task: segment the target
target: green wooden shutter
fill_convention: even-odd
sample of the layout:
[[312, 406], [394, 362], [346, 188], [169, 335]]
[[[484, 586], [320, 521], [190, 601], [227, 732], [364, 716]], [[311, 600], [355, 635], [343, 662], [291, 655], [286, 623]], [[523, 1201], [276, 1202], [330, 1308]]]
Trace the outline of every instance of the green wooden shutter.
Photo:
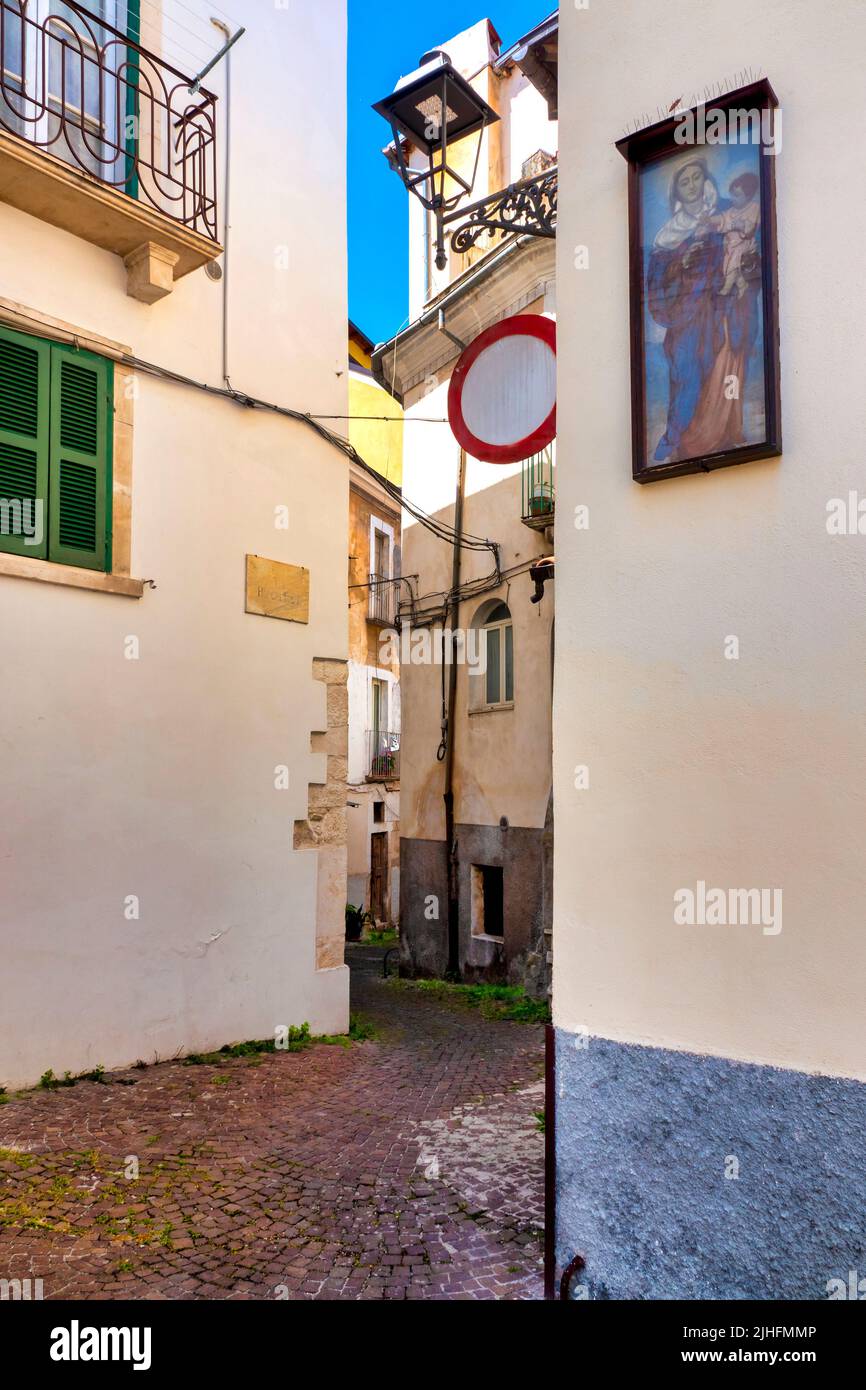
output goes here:
[[46, 527], [48, 494], [50, 345], [42, 340], [0, 327], [0, 550], [43, 559], [48, 555]]
[[110, 570], [111, 441], [113, 414], [113, 367], [111, 362], [88, 353], [54, 345], [51, 349], [51, 408], [48, 560], [98, 570]]

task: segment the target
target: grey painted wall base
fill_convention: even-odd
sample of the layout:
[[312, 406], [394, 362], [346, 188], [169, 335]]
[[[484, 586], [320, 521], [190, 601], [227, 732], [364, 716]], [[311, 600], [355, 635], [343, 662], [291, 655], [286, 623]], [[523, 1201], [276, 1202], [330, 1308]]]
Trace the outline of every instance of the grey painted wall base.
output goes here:
[[[586, 1270], [576, 1279], [589, 1299], [827, 1299], [829, 1279], [847, 1280], [850, 1269], [866, 1275], [866, 1084], [591, 1038], [556, 1030], [557, 1257], [560, 1269], [578, 1252], [586, 1258]], [[731, 1157], [740, 1165], [738, 1179], [724, 1177], [734, 1168]]]
[[[483, 981], [523, 984], [530, 994], [544, 996], [549, 981], [548, 944], [544, 929], [552, 914], [550, 886], [551, 863], [548, 848], [552, 835], [552, 821], [549, 829], [455, 825], [458, 865], [460, 975], [466, 982]], [[447, 967], [448, 894], [446, 843], [405, 837], [401, 839], [401, 970], [410, 975], [443, 975]], [[472, 934], [471, 882], [473, 864], [503, 868], [504, 935], [501, 940]]]

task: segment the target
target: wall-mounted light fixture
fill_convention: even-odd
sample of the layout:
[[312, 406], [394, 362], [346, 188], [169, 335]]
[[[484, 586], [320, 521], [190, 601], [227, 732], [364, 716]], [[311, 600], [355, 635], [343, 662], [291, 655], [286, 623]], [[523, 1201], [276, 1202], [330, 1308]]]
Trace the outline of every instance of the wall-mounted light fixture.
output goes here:
[[[501, 118], [454, 68], [443, 50], [433, 50], [422, 57], [417, 70], [400, 80], [391, 95], [374, 104], [373, 108], [389, 122], [394, 140], [396, 168], [404, 184], [436, 218], [436, 265], [441, 271], [447, 264], [444, 234], [445, 214], [455, 208], [462, 198], [472, 192], [477, 172], [484, 130]], [[449, 148], [471, 136], [477, 136], [474, 158], [460, 165], [465, 168], [471, 163], [472, 172], [469, 178], [449, 164]], [[412, 168], [405, 157], [404, 139], [419, 150], [425, 162], [420, 168]]]

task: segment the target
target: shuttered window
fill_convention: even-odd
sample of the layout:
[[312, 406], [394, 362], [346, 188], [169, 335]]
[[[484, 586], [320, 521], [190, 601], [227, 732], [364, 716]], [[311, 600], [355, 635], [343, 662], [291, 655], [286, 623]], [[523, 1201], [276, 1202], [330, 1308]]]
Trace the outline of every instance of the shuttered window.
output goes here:
[[111, 459], [113, 363], [93, 354], [0, 328], [0, 550], [88, 569], [111, 570]]

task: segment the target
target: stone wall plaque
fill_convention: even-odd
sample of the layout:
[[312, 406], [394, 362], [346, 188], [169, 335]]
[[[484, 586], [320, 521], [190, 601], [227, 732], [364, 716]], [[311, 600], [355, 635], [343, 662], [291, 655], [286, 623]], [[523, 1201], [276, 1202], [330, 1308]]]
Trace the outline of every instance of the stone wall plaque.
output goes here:
[[309, 596], [310, 576], [307, 568], [248, 554], [246, 558], [246, 593], [245, 612], [306, 624], [309, 620]]

